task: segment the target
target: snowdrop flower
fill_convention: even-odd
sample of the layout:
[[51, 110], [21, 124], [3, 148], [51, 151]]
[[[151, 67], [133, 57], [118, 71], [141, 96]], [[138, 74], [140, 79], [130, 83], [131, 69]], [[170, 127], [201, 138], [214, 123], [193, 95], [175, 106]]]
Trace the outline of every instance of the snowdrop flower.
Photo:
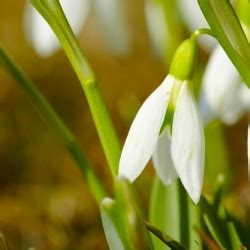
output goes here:
[[241, 81], [240, 75], [224, 51], [222, 47], [218, 45], [214, 50], [211, 55], [206, 69], [204, 75], [201, 93], [200, 104], [201, 113], [205, 124], [215, 119], [220, 119], [224, 124], [232, 125], [236, 123], [246, 111], [250, 110], [250, 91]]
[[161, 55], [165, 55], [164, 54], [166, 46], [168, 43], [168, 29], [165, 15], [164, 10], [161, 3], [159, 1], [151, 0], [147, 0], [145, 3], [145, 15], [146, 21], [148, 28], [149, 34], [152, 41], [153, 46], [157, 54]]
[[[204, 134], [201, 120], [199, 116], [198, 109], [190, 86], [196, 57], [196, 43], [192, 38], [182, 43], [175, 54], [173, 61], [171, 65], [170, 72], [161, 85], [147, 98], [138, 112], [130, 128], [122, 153], [119, 166], [119, 175], [127, 178], [132, 182], [138, 177], [154, 153], [154, 165], [157, 173], [164, 184], [170, 184], [178, 175], [185, 188], [195, 203], [199, 201], [202, 187], [204, 170]], [[171, 127], [171, 139], [167, 132], [169, 127]]]
[[131, 39], [127, 21], [124, 15], [124, 0], [95, 0], [95, 7], [97, 12], [97, 16], [107, 39], [108, 45], [112, 51], [116, 53], [116, 55], [121, 56], [126, 54], [130, 51]]
[[[60, 0], [61, 5], [69, 22], [74, 33], [78, 35], [82, 29], [87, 19], [92, 3], [96, 10], [98, 19], [105, 36], [107, 39], [107, 43], [115, 54], [120, 56], [128, 53], [130, 46], [130, 40], [128, 27], [124, 15], [121, 0], [97, 0], [93, 1], [89, 0]], [[49, 57], [59, 50], [60, 46], [56, 37], [47, 23], [43, 18], [32, 6], [28, 1], [24, 13], [24, 28], [26, 36], [38, 54], [42, 57]]]
[[[38, 54], [42, 57], [48, 57], [58, 51], [60, 47], [59, 43], [56, 37], [48, 24], [28, 1], [24, 13], [24, 28], [27, 37], [30, 42]], [[87, 18], [90, 6], [89, 0], [60, 0], [60, 3], [71, 26], [75, 34], [79, 34]]]
[[[190, 32], [193, 32], [198, 29], [202, 27], [203, 28], [209, 28], [208, 24], [200, 9], [199, 5], [197, 0], [177, 0], [178, 4], [181, 15], [185, 24]], [[205, 50], [210, 51], [213, 49], [216, 43], [215, 40], [209, 37], [202, 37], [199, 39], [199, 43]]]

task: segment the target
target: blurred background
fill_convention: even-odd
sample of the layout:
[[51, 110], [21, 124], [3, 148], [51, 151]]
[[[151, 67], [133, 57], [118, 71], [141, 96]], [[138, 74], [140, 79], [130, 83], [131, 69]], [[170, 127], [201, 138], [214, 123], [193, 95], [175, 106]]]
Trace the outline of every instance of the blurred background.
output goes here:
[[[102, 229], [98, 210], [78, 168], [55, 134], [41, 118], [27, 97], [1, 66], [0, 69], [0, 228], [10, 249], [108, 249]], [[173, 7], [172, 20], [175, 25], [171, 28], [176, 31], [174, 41], [166, 50], [165, 56], [155, 49], [154, 42], [150, 37], [145, 15], [145, 2], [141, 0], [125, 0], [122, 4], [130, 41], [129, 48], [125, 54], [117, 54], [109, 44], [109, 38], [99, 21], [96, 9], [92, 6], [83, 27], [78, 36], [78, 40], [97, 76], [102, 93], [110, 111], [121, 142], [123, 143], [132, 120], [143, 101], [162, 81], [166, 75], [171, 56], [178, 43], [188, 36], [189, 32], [177, 6]], [[112, 181], [102, 149], [81, 87], [63, 51], [59, 49], [56, 53], [46, 58], [39, 56], [25, 36], [23, 18], [26, 1], [22, 0], [0, 1], [0, 42], [35, 83], [75, 135], [78, 141], [97, 173], [108, 189], [112, 191]], [[246, 149], [247, 127], [247, 117], [243, 117], [236, 125], [229, 127], [216, 122], [206, 128], [207, 143], [206, 167], [204, 193], [209, 195], [213, 190], [218, 176], [226, 175], [226, 203], [229, 210], [234, 212], [237, 217], [249, 223], [249, 199], [247, 176], [247, 153]], [[154, 172], [152, 167], [148, 167], [137, 181], [136, 185], [144, 206], [147, 209]], [[199, 60], [195, 79], [197, 95], [199, 90], [199, 84], [210, 50], [201, 46]]]

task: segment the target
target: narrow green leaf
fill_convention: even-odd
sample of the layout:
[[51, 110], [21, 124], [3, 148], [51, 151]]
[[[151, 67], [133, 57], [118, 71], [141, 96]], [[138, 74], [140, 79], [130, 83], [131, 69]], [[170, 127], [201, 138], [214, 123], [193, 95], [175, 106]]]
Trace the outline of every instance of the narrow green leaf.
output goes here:
[[230, 237], [229, 237], [232, 247], [233, 250], [236, 250], [243, 249], [243, 245], [238, 234], [238, 232], [237, 232], [233, 222], [228, 222], [227, 225], [228, 232]]
[[250, 62], [250, 50], [248, 42], [244, 32], [239, 21], [235, 12], [229, 0], [198, 0], [201, 9], [211, 28], [213, 33], [240, 73], [243, 79], [248, 86], [250, 86], [250, 72], [249, 68]]
[[231, 172], [227, 170], [229, 170], [229, 163], [228, 152], [225, 143], [223, 132], [223, 128], [221, 123], [217, 121], [209, 124], [205, 127], [205, 139], [206, 143], [205, 148], [206, 152], [206, 172], [205, 185], [208, 190], [213, 191], [214, 189], [214, 181], [218, 176], [222, 174], [227, 173], [224, 183], [224, 188], [229, 185]]
[[106, 192], [104, 187], [95, 174], [90, 164], [84, 154], [81, 150], [73, 134], [64, 123], [62, 119], [58, 115], [50, 104], [44, 97], [35, 85], [10, 56], [0, 45], [0, 66], [4, 67], [16, 81], [17, 83], [25, 93], [34, 105], [41, 116], [51, 127], [72, 156], [83, 174], [90, 189], [98, 205], [102, 199], [106, 196]]
[[117, 205], [115, 201], [109, 198], [104, 198], [100, 206], [101, 217], [104, 230], [106, 238], [107, 239], [110, 250], [124, 250], [129, 249], [129, 245], [128, 238], [126, 238], [126, 235], [122, 229], [117, 208]]
[[188, 203], [189, 209], [188, 207], [189, 215], [189, 249], [195, 250], [199, 250], [203, 247], [202, 246], [201, 238], [197, 230], [200, 229], [200, 222], [201, 224], [200, 217], [200, 211], [199, 207], [192, 202], [190, 198], [188, 199]]
[[128, 235], [128, 239], [131, 244], [131, 250], [141, 250], [152, 249], [152, 245], [150, 239], [149, 234], [146, 227], [144, 223], [144, 218], [142, 214], [142, 210], [140, 206], [134, 190], [132, 186], [129, 181], [123, 178], [118, 178], [115, 183], [115, 195], [117, 203], [120, 221], [121, 224], [123, 225], [127, 235]]
[[152, 233], [163, 242], [171, 249], [176, 250], [181, 250], [185, 249], [181, 244], [172, 238], [155, 227], [149, 223], [147, 222], [145, 222], [146, 225], [150, 232]]
[[240, 20], [246, 25], [250, 25], [250, 14], [249, 16], [250, 10], [250, 4], [249, 0], [237, 0], [235, 3], [235, 8]]
[[[153, 185], [151, 193], [149, 213], [149, 221], [163, 232], [168, 234], [172, 238], [176, 239], [178, 242], [180, 239], [179, 216], [178, 190], [178, 185], [177, 181], [171, 185], [167, 187], [163, 185], [156, 175]], [[166, 250], [170, 248], [157, 238], [154, 237], [152, 238], [155, 249], [160, 250]]]
[[230, 244], [228, 240], [229, 236], [226, 229], [225, 222], [220, 219], [217, 214], [212, 205], [208, 203], [208, 201], [203, 197], [201, 197], [199, 204], [201, 210], [204, 217], [204, 220], [207, 226], [209, 231], [216, 242], [222, 249], [230, 249]]
[[69, 24], [61, 6], [59, 0], [29, 0], [47, 22], [57, 37], [69, 60], [81, 84], [83, 90], [86, 96], [95, 125], [107, 160], [113, 177], [117, 176], [120, 154], [120, 143], [107, 108], [100, 92], [94, 72], [87, 59], [82, 51], [78, 42]]
[[1, 231], [0, 234], [0, 240], [2, 243], [1, 242], [2, 248], [0, 249], [7, 250], [8, 250], [8, 247], [3, 233]]

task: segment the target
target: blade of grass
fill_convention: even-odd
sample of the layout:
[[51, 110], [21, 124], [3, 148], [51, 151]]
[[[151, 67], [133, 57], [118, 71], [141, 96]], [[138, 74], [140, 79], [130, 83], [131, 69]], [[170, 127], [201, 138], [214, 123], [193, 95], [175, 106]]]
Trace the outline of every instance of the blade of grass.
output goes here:
[[68, 58], [71, 63], [74, 70], [80, 81], [83, 90], [86, 96], [92, 115], [99, 137], [113, 177], [117, 176], [120, 153], [120, 147], [118, 138], [106, 106], [99, 90], [94, 72], [85, 56], [84, 55], [69, 24], [58, 0], [29, 0], [37, 10], [44, 18], [52, 29], [57, 37]]
[[149, 231], [152, 233], [163, 242], [171, 249], [176, 250], [184, 250], [185, 248], [178, 242], [172, 238], [155, 227], [148, 222], [145, 222], [145, 224]]
[[2, 232], [0, 232], [0, 241], [2, 242], [3, 250], [8, 250], [8, 247], [4, 236]]
[[231, 242], [232, 248], [233, 250], [244, 249], [243, 246], [243, 245], [238, 234], [238, 232], [237, 232], [233, 222], [228, 222], [227, 225], [228, 232], [230, 237], [229, 238]]
[[218, 245], [223, 249], [230, 249], [230, 244], [228, 240], [229, 236], [226, 228], [223, 221], [219, 218], [212, 205], [209, 204], [207, 200], [203, 197], [201, 197], [199, 204], [198, 204], [204, 217], [204, 219], [209, 231], [215, 240]]
[[74, 136], [54, 110], [52, 107], [39, 91], [34, 84], [28, 77], [19, 67], [2, 47], [0, 47], [0, 62], [10, 74], [16, 81], [34, 105], [40, 114], [49, 124], [56, 133], [70, 153], [79, 167], [85, 178], [89, 188], [91, 191], [97, 203], [100, 203], [102, 199], [106, 196], [106, 192], [104, 188], [93, 171], [88, 161], [82, 152]]
[[211, 28], [213, 33], [238, 70], [247, 85], [250, 86], [250, 72], [249, 68], [250, 62], [250, 50], [249, 46], [248, 41], [243, 30], [235, 12], [229, 0], [198, 0], [201, 9]]
[[[163, 232], [165, 232], [178, 241], [180, 240], [179, 216], [178, 189], [178, 185], [177, 180], [169, 186], [165, 187], [157, 176], [155, 176], [151, 192], [149, 214], [149, 222], [154, 225], [158, 228]], [[160, 250], [167, 250], [170, 248], [157, 238], [153, 236], [152, 239], [155, 249]]]

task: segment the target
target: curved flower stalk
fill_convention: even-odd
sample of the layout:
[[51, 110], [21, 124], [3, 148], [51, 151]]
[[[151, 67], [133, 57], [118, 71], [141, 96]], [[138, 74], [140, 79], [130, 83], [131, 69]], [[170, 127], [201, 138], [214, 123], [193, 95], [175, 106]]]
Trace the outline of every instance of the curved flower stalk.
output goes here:
[[[198, 3], [197, 0], [177, 0], [181, 16], [182, 16], [183, 20], [186, 25], [188, 30], [191, 32], [193, 32], [201, 27], [206, 28], [210, 27], [209, 26], [204, 16], [201, 11]], [[215, 40], [207, 37], [201, 37], [199, 40], [199, 44], [201, 45], [204, 50], [210, 51], [213, 49], [216, 44]]]
[[[120, 55], [127, 54], [130, 47], [130, 40], [128, 26], [125, 20], [121, 0], [110, 0], [106, 1], [100, 0], [60, 0], [61, 5], [69, 22], [72, 29], [77, 36], [84, 26], [89, 14], [92, 3], [97, 11], [97, 17], [107, 39], [107, 44], [115, 54]], [[60, 46], [58, 41], [48, 24], [32, 6], [28, 1], [24, 13], [24, 29], [26, 33], [26, 36], [38, 54], [42, 57], [49, 57], [59, 50]]]
[[241, 83], [241, 79], [239, 74], [235, 67], [230, 60], [224, 51], [221, 46], [218, 45], [214, 50], [211, 55], [206, 69], [204, 75], [201, 93], [200, 104], [201, 113], [205, 124], [215, 119], [220, 119], [224, 124], [232, 125], [236, 123], [241, 117], [245, 113], [250, 110], [250, 91], [245, 84]]
[[[24, 29], [26, 33], [26, 36], [34, 48], [37, 53], [42, 57], [48, 57], [50, 56], [59, 50], [60, 46], [58, 41], [52, 30], [44, 19], [35, 9], [29, 2], [27, 2], [24, 13]], [[75, 34], [79, 34], [84, 25], [88, 15], [90, 7], [90, 3], [89, 0], [60, 0], [60, 3], [71, 26]]]
[[[170, 72], [163, 82], [146, 100], [138, 112], [130, 128], [122, 153], [119, 166], [119, 175], [127, 178], [133, 182], [140, 174], [152, 156], [153, 155], [155, 169], [164, 184], [169, 184], [178, 176], [187, 191], [196, 204], [199, 200], [203, 183], [204, 163], [204, 136], [202, 124], [191, 87], [191, 79], [196, 59], [196, 43], [192, 38], [183, 42], [178, 49], [171, 65]], [[170, 137], [167, 132], [169, 127], [172, 129]]]

